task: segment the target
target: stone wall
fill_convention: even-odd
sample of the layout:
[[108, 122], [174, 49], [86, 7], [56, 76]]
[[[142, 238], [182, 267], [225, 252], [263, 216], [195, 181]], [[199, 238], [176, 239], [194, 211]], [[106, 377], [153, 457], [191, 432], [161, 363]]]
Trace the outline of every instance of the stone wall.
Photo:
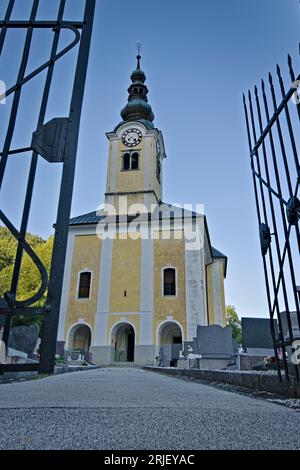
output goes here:
[[263, 391], [282, 396], [293, 398], [300, 398], [300, 382], [296, 382], [291, 376], [289, 384], [288, 382], [280, 383], [276, 372], [237, 371], [207, 370], [183, 369], [152, 367], [143, 367], [147, 370], [181, 377], [184, 376], [207, 381], [210, 382], [225, 383], [253, 390]]

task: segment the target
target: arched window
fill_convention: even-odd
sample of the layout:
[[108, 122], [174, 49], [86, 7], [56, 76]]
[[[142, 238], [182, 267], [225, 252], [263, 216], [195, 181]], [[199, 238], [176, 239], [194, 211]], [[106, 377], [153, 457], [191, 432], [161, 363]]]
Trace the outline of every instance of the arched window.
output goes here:
[[132, 153], [131, 158], [131, 169], [133, 170], [137, 170], [139, 167], [139, 154], [137, 152], [133, 152], [135, 153]]
[[79, 280], [78, 297], [80, 299], [86, 299], [90, 297], [91, 276], [91, 272], [83, 272], [81, 273], [80, 274]]
[[130, 170], [130, 155], [129, 153], [125, 153], [123, 156], [123, 170]]
[[164, 279], [163, 280], [163, 290], [164, 296], [176, 296], [176, 270], [173, 268], [165, 268], [163, 272]]
[[124, 171], [139, 170], [139, 153], [135, 151], [131, 152], [129, 152], [123, 153], [122, 158], [122, 170]]

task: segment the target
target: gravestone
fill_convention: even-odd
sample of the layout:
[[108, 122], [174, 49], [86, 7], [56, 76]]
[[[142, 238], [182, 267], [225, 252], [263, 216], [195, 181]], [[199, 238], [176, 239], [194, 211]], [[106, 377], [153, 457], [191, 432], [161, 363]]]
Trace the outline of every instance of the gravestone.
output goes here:
[[[270, 319], [266, 318], [242, 318], [242, 346], [248, 353], [253, 354], [259, 354], [272, 355], [274, 354], [273, 347], [273, 341], [271, 333], [270, 323]], [[278, 335], [278, 328], [277, 321], [273, 319], [275, 332], [276, 336]]]
[[11, 329], [10, 334], [8, 347], [12, 349], [26, 353], [29, 357], [35, 350], [39, 334], [39, 327], [36, 325], [29, 326], [18, 326]]
[[168, 344], [164, 346], [163, 345], [160, 349], [159, 356], [159, 361], [161, 366], [164, 367], [168, 367], [174, 365], [177, 361], [179, 357], [180, 352], [182, 348], [182, 344]]
[[[300, 332], [297, 314], [297, 312], [290, 312], [290, 316], [292, 331], [294, 339], [299, 339], [300, 337]], [[287, 312], [281, 312], [280, 314], [283, 333], [283, 334], [285, 338], [289, 338], [290, 336], [287, 317]]]
[[224, 328], [218, 325], [211, 325], [207, 326], [197, 326], [197, 335], [194, 339], [194, 353], [203, 357], [201, 358], [212, 359], [229, 359], [234, 356], [232, 333], [232, 329], [230, 326], [224, 327]]

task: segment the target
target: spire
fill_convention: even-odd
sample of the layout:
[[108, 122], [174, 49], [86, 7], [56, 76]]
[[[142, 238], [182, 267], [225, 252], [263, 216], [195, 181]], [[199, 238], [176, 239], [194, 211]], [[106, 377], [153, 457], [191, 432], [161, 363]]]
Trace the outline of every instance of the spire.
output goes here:
[[137, 69], [140, 70], [140, 64], [141, 56], [142, 44], [139, 40], [137, 43]]
[[128, 102], [121, 112], [121, 116], [124, 122], [133, 121], [140, 121], [144, 123], [147, 127], [152, 128], [154, 127], [152, 123], [154, 119], [154, 115], [151, 107], [148, 102], [147, 93], [148, 95], [148, 89], [146, 85], [145, 86], [146, 77], [145, 73], [141, 69], [141, 55], [140, 44], [138, 44], [138, 48], [137, 63], [136, 69], [132, 72], [131, 77], [132, 84], [128, 88], [129, 97], [128, 98]]

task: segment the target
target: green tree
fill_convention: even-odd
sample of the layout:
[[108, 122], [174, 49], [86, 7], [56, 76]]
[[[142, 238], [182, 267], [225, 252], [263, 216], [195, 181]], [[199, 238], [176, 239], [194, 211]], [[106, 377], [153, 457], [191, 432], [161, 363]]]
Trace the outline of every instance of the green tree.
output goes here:
[[[10, 234], [7, 229], [0, 227], [0, 297], [6, 292], [10, 290], [14, 262], [17, 243]], [[17, 294], [17, 300], [26, 300], [33, 296], [39, 289], [41, 281], [39, 272], [36, 266], [27, 253], [23, 254]], [[26, 240], [34, 250], [44, 265], [49, 275], [53, 246], [53, 236], [46, 241], [35, 235], [27, 234]], [[14, 317], [13, 322], [14, 326], [19, 325], [29, 325], [37, 322], [41, 328], [43, 321], [43, 317], [39, 316], [33, 317]], [[47, 293], [35, 304], [35, 306], [43, 306], [45, 302]]]
[[[17, 246], [17, 242], [8, 229], [4, 227], [0, 227], [0, 271], [9, 266], [13, 264], [15, 257]], [[34, 248], [39, 245], [46, 243], [41, 237], [28, 233], [26, 237], [27, 242], [29, 243], [32, 248]]]
[[226, 306], [226, 324], [227, 326], [231, 326], [233, 331], [233, 338], [237, 341], [238, 345], [242, 343], [242, 328], [241, 321], [238, 315], [234, 306], [228, 305], [230, 306]]

